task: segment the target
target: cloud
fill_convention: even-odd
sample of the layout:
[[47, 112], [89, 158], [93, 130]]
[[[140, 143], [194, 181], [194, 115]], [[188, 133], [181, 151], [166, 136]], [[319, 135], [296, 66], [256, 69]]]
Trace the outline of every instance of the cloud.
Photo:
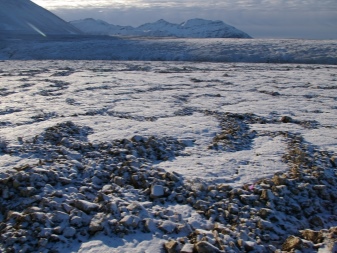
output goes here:
[[238, 1], [230, 0], [211, 0], [207, 1], [203, 0], [187, 0], [183, 1], [179, 0], [162, 1], [158, 0], [95, 0], [69, 1], [39, 0], [34, 0], [32, 1], [44, 7], [52, 9], [71, 9], [76, 7], [83, 8], [117, 8], [115, 9], [124, 8], [154, 8], [158, 7], [177, 8], [189, 8], [193, 7], [206, 8], [214, 7], [219, 8], [230, 8], [235, 10], [240, 9], [263, 10], [267, 11], [270, 10], [292, 10], [290, 9], [304, 10], [308, 9], [315, 10], [326, 10], [337, 9], [337, 2], [334, 0], [296, 0], [292, 1], [284, 0], [236, 0]]

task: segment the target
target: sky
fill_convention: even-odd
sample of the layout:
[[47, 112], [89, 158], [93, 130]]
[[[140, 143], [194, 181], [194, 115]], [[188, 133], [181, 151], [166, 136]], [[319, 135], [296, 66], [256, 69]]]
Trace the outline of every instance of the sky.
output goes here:
[[337, 39], [337, 0], [222, 0], [187, 0], [183, 1], [177, 0], [162, 1], [158, 0], [84, 0], [78, 1], [74, 0], [64, 1], [42, 0], [32, 0], [37, 4], [51, 11], [65, 20], [70, 21], [87, 18], [91, 18], [100, 19], [112, 24], [138, 26], [145, 23], [152, 22], [162, 19], [174, 23], [180, 23], [192, 18], [202, 18], [212, 20], [221, 20], [230, 25], [234, 26], [255, 38], [292, 38], [315, 39]]

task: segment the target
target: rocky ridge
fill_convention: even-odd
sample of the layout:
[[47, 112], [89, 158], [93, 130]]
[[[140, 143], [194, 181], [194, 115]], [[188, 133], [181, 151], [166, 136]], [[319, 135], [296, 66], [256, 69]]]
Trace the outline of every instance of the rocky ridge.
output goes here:
[[[227, 114], [205, 111], [206, 115], [214, 115], [221, 123], [222, 131], [215, 138], [209, 148], [224, 152], [230, 152], [236, 149], [248, 147], [252, 138], [258, 134], [265, 135], [281, 135], [286, 138], [288, 145], [287, 153], [283, 158], [290, 168], [288, 172], [275, 174], [273, 178], [262, 179], [251, 185], [245, 185], [240, 188], [234, 188], [226, 184], [210, 184], [201, 180], [185, 180], [175, 173], [168, 172], [152, 166], [155, 162], [163, 161], [176, 156], [185, 155], [184, 149], [188, 144], [174, 138], [149, 136], [135, 136], [130, 139], [123, 139], [100, 143], [90, 143], [86, 137], [94, 131], [89, 127], [77, 125], [70, 121], [58, 124], [49, 128], [31, 140], [18, 139], [18, 146], [7, 146], [5, 140], [1, 141], [0, 152], [17, 156], [30, 155], [41, 160], [35, 165], [25, 165], [15, 168], [16, 172], [0, 173], [0, 183], [1, 221], [0, 225], [1, 249], [5, 252], [59, 252], [73, 241], [85, 242], [94, 235], [100, 234], [123, 237], [131, 233], [152, 233], [168, 241], [163, 246], [167, 252], [296, 252], [317, 252], [322, 249], [336, 250], [336, 228], [330, 226], [337, 223], [336, 202], [337, 198], [336, 187], [336, 156], [330, 152], [321, 151], [305, 142], [300, 135], [287, 132], [266, 132], [256, 133], [248, 128], [248, 123], [263, 122], [267, 120], [252, 114]], [[185, 216], [166, 208], [165, 203], [189, 206], [199, 215], [208, 219], [208, 225], [197, 229]], [[309, 127], [315, 127], [315, 122], [304, 122], [282, 117], [281, 119], [273, 119], [276, 124], [285, 124], [291, 122]], [[189, 109], [179, 113], [189, 113]]]

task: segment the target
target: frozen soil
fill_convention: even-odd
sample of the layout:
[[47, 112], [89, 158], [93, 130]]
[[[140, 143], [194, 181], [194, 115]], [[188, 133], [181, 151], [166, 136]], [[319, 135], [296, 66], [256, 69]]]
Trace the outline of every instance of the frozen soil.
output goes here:
[[79, 61], [7, 61], [0, 64], [0, 250], [6, 252], [258, 252], [337, 252], [337, 189], [337, 148], [336, 113], [337, 90], [336, 66], [317, 65], [241, 64], [207, 63]]

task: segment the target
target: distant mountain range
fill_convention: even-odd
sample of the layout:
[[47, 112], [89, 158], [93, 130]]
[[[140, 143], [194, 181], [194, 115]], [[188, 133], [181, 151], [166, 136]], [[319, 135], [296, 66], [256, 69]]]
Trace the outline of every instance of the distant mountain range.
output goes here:
[[137, 36], [138, 37], [167, 37], [190, 38], [251, 38], [249, 35], [221, 21], [215, 21], [200, 19], [192, 19], [180, 24], [173, 24], [161, 19], [153, 23], [147, 23], [137, 27], [127, 26], [122, 26], [110, 24], [101, 20], [96, 20], [91, 18], [69, 22], [63, 20], [47, 10], [28, 0], [0, 0], [0, 35], [35, 35], [39, 34], [43, 36], [54, 35], [86, 34], [91, 35]]
[[94, 35], [134, 36], [153, 37], [167, 37], [190, 38], [250, 38], [252, 37], [240, 30], [221, 21], [215, 21], [200, 19], [191, 19], [180, 24], [170, 23], [162, 19], [159, 20], [153, 23], [147, 23], [137, 27], [113, 25], [101, 20], [92, 19], [91, 17], [86, 19], [73, 21], [69, 22], [71, 24], [87, 34]]
[[82, 32], [67, 22], [50, 12], [43, 8], [28, 0], [0, 0], [0, 34], [25, 34], [29, 35], [33, 34], [50, 35], [63, 34], [61, 35], [72, 34], [81, 34]]

